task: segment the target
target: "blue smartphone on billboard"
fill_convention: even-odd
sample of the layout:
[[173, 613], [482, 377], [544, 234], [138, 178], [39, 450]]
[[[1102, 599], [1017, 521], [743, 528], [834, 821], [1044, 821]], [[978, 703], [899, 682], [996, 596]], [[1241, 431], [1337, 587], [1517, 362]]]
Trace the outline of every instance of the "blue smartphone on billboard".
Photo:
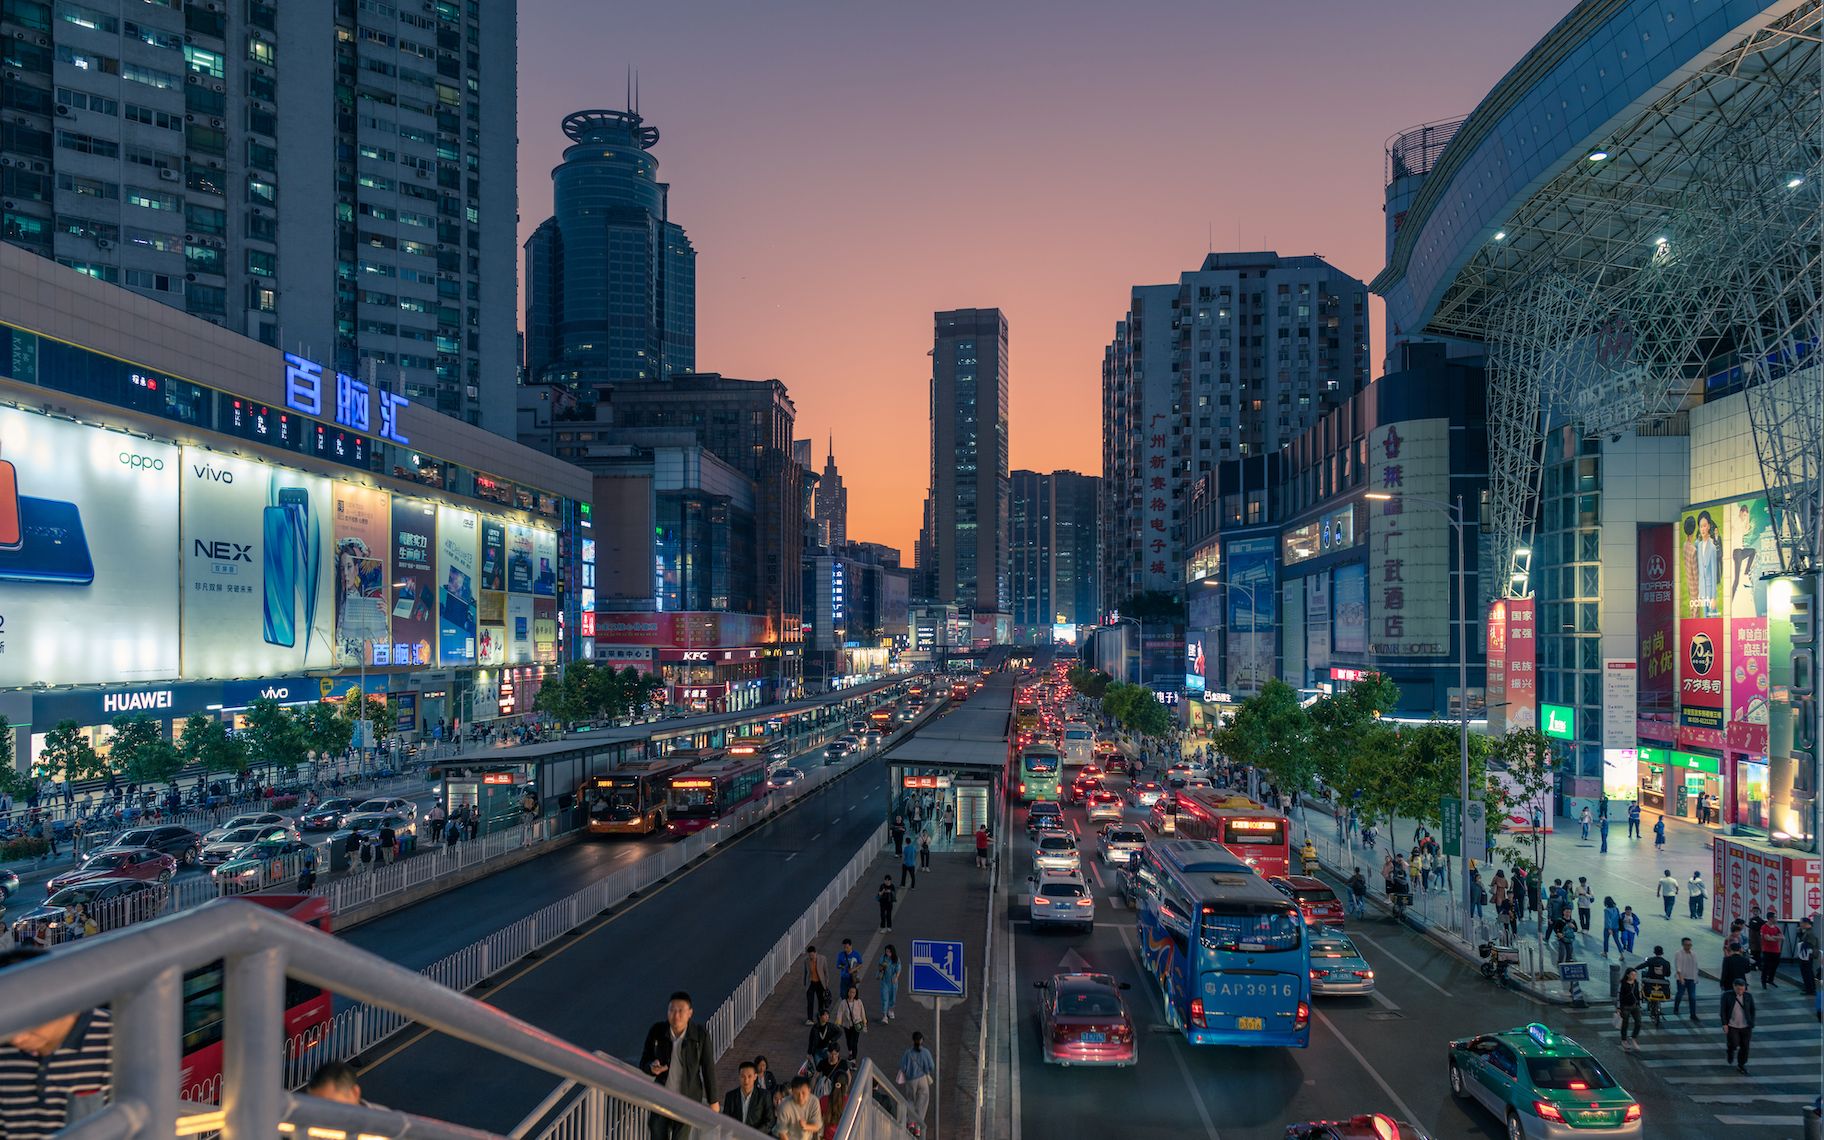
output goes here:
[[267, 506], [263, 511], [263, 539], [264, 561], [263, 590], [263, 638], [266, 643], [291, 648], [296, 645], [296, 613], [302, 534], [299, 512], [292, 505]]
[[10, 548], [0, 547], [0, 579], [55, 584], [88, 585], [94, 582], [94, 569], [78, 507], [72, 502], [18, 496], [17, 505], [19, 544]]

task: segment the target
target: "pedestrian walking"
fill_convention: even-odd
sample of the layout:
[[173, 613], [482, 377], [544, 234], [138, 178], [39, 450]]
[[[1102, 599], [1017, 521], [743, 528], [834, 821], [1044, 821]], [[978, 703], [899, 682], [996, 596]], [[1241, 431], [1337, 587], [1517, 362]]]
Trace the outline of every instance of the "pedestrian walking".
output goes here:
[[379, 860], [390, 865], [394, 860], [397, 841], [397, 834], [391, 825], [384, 823], [379, 830], [377, 840]]
[[896, 948], [893, 944], [888, 944], [883, 951], [877, 967], [877, 974], [879, 981], [881, 1016], [882, 1022], [891, 1022], [894, 1018], [901, 965]]
[[1758, 933], [1761, 952], [1760, 956], [1761, 984], [1763, 990], [1777, 984], [1776, 973], [1781, 960], [1784, 940], [1784, 931], [1770, 914], [1765, 919]]
[[317, 862], [315, 853], [311, 850], [306, 850], [301, 858], [299, 872], [297, 877], [296, 890], [298, 894], [310, 894], [314, 888], [317, 871]]
[[1609, 818], [1606, 812], [1599, 817], [1598, 825], [1600, 844], [1599, 853], [1606, 854], [1608, 850], [1609, 834]]
[[808, 1039], [807, 1050], [807, 1065], [818, 1064], [833, 1055], [839, 1062], [841, 1051], [841, 1031], [831, 1020], [831, 1010], [826, 1008], [819, 1011]]
[[914, 1032], [908, 1049], [901, 1056], [895, 1080], [905, 1089], [912, 1117], [923, 1131], [935, 1074], [936, 1060], [930, 1051], [924, 1047], [922, 1033]]
[[1749, 991], [1745, 977], [1737, 977], [1722, 998], [1720, 1015], [1725, 1030], [1727, 1062], [1735, 1065], [1739, 1073], [1746, 1075], [1753, 1029], [1755, 1024], [1755, 999]]
[[865, 1007], [859, 996], [859, 986], [851, 984], [844, 989], [845, 996], [839, 1004], [836, 1020], [844, 1035], [847, 1055], [851, 1063], [859, 1064], [859, 1042], [868, 1025]]
[[807, 945], [801, 971], [801, 983], [805, 991], [806, 1003], [805, 1025], [814, 1025], [819, 1014], [827, 1010], [830, 1003], [830, 983], [832, 979], [829, 963], [826, 957], [818, 953], [814, 945]]
[[985, 825], [978, 826], [975, 833], [976, 865], [981, 868], [987, 868], [990, 843], [990, 836]]
[[1635, 800], [1629, 803], [1627, 814], [1628, 837], [1634, 839], [1641, 839], [1641, 811], [1639, 803]]
[[1592, 814], [1589, 806], [1585, 804], [1580, 811], [1579, 820], [1581, 831], [1581, 840], [1585, 842], [1589, 841], [1592, 822]]
[[834, 962], [838, 973], [838, 994], [845, 994], [854, 982], [863, 962], [860, 954], [854, 949], [852, 940], [845, 938]]
[[1621, 949], [1621, 911], [1612, 896], [1605, 896], [1603, 902], [1603, 937], [1601, 957], [1606, 960], [1609, 956], [1609, 950], [1611, 939], [1615, 942], [1617, 949]]
[[1590, 931], [1591, 918], [1594, 902], [1593, 890], [1586, 877], [1580, 876], [1574, 893], [1580, 928], [1585, 935]]
[[1620, 935], [1624, 962], [1625, 955], [1633, 952], [1640, 925], [1638, 913], [1633, 911], [1631, 905], [1626, 905], [1623, 909], [1620, 919]]
[[1814, 997], [1817, 993], [1817, 962], [1819, 951], [1819, 939], [1813, 918], [1807, 917], [1800, 920], [1795, 940], [1795, 959], [1798, 965], [1803, 994]]
[[[693, 1003], [687, 991], [673, 992], [668, 1002], [666, 1017], [649, 1028], [640, 1057], [639, 1069], [653, 1075], [655, 1082], [673, 1092], [714, 1108], [717, 1104], [714, 1069], [715, 1051], [708, 1033], [704, 1026], [692, 1023]], [[649, 1134], [653, 1140], [684, 1140], [691, 1133], [688, 1126], [653, 1113], [649, 1119]]]
[[[1656, 892], [1662, 901], [1665, 920], [1670, 920], [1680, 890], [1678, 882], [1673, 876], [1669, 868], [1662, 870], [1662, 877], [1657, 885]], [[1663, 829], [1663, 820], [1661, 820], [1658, 828]]]
[[894, 852], [897, 857], [901, 854], [906, 836], [906, 832], [903, 817], [896, 812], [891, 822], [890, 831], [894, 846]]
[[901, 861], [902, 871], [900, 881], [901, 887], [915, 888], [916, 882], [917, 847], [908, 843], [903, 849]]
[[1685, 887], [1690, 919], [1703, 919], [1707, 888], [1700, 871], [1694, 869]]
[[1365, 914], [1365, 900], [1367, 888], [1367, 881], [1361, 868], [1356, 866], [1347, 884], [1348, 894], [1348, 910], [1350, 915], [1359, 917]]
[[1656, 852], [1663, 852], [1666, 844], [1666, 830], [1663, 815], [1657, 818], [1653, 828]]
[[877, 900], [879, 907], [879, 931], [884, 932], [891, 932], [894, 906], [896, 901], [896, 890], [890, 876], [885, 876], [877, 892]]
[[1638, 1052], [1637, 1039], [1640, 1027], [1642, 996], [1638, 972], [1632, 967], [1624, 971], [1616, 993], [1616, 1005], [1615, 1024], [1621, 1035], [1621, 1048], [1627, 1052]]
[[1691, 937], [1681, 939], [1681, 945], [1673, 960], [1673, 973], [1675, 988], [1673, 1015], [1677, 1015], [1683, 1003], [1689, 1001], [1689, 1018], [1694, 1024], [1698, 1022], [1696, 988], [1699, 971]]
[[1722, 991], [1726, 995], [1738, 979], [1744, 982], [1753, 969], [1752, 961], [1742, 944], [1732, 942], [1727, 945], [1724, 957], [1719, 967], [1718, 978]]
[[930, 835], [921, 833], [919, 840], [918, 849], [919, 870], [930, 871]]
[[1751, 910], [1750, 916], [1740, 935], [1741, 944], [1747, 951], [1755, 969], [1759, 970], [1761, 955], [1760, 933], [1764, 918], [1756, 905]]
[[365, 874], [371, 871], [375, 857], [375, 850], [376, 842], [373, 836], [362, 834], [359, 839], [359, 855], [361, 872]]

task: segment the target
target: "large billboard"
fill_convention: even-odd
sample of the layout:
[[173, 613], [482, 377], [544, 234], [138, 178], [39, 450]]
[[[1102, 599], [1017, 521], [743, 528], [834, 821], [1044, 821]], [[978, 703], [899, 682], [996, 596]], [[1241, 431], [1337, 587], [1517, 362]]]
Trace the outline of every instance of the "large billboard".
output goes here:
[[1204, 693], [1207, 685], [1208, 667], [1205, 651], [1204, 635], [1202, 631], [1187, 632], [1186, 641], [1185, 682], [1185, 693], [1191, 695]]
[[1768, 580], [1763, 575], [1780, 569], [1777, 545], [1766, 498], [1757, 496], [1727, 504], [1723, 509], [1727, 557], [1724, 600], [1728, 630], [1728, 715], [1725, 730], [1727, 747], [1755, 754], [1766, 754], [1769, 742], [1769, 718], [1772, 694], [1770, 681]]
[[438, 591], [436, 572], [436, 505], [430, 501], [394, 497], [392, 515], [393, 544], [392, 621], [393, 646], [389, 663], [394, 666], [425, 666], [434, 664], [437, 638], [436, 600]]
[[1333, 572], [1334, 600], [1334, 623], [1332, 642], [1335, 654], [1358, 662], [1365, 653], [1367, 645], [1367, 569], [1363, 563], [1348, 563], [1336, 567]]
[[1680, 519], [1679, 550], [1678, 609], [1680, 619], [1720, 618], [1723, 560], [1721, 527], [1718, 520], [1722, 507], [1687, 510]]
[[1485, 695], [1488, 729], [1492, 736], [1506, 733], [1507, 711], [1506, 689], [1507, 615], [1507, 601], [1499, 598], [1490, 603], [1485, 626]]
[[329, 481], [320, 476], [186, 447], [180, 484], [183, 535], [182, 672], [187, 677], [237, 677], [269, 675], [333, 666], [338, 655], [334, 625], [334, 585], [330, 555], [334, 534]]
[[0, 688], [165, 679], [179, 672], [179, 564], [173, 553], [179, 542], [178, 486], [181, 457], [178, 447], [0, 407]]
[[1643, 526], [1637, 531], [1637, 652], [1636, 733], [1643, 738], [1669, 744], [1676, 740], [1679, 653], [1676, 629], [1674, 526], [1668, 523]]
[[388, 600], [391, 517], [390, 497], [386, 492], [339, 481], [332, 488], [334, 562], [332, 571], [336, 627], [337, 663], [344, 666], [379, 665], [391, 655], [390, 607]]
[[1279, 542], [1271, 536], [1231, 540], [1226, 545], [1226, 570], [1229, 638], [1227, 684], [1232, 691], [1255, 693], [1275, 674], [1275, 644], [1278, 602], [1275, 565]]
[[477, 598], [479, 535], [477, 512], [441, 505], [438, 511], [437, 552], [439, 663], [445, 666], [476, 664], [479, 615]]
[[1537, 723], [1536, 654], [1535, 630], [1536, 626], [1535, 600], [1531, 597], [1506, 599], [1506, 642], [1505, 646], [1506, 676], [1504, 687], [1507, 704], [1505, 720], [1507, 732], [1535, 729]]
[[480, 520], [480, 564], [477, 596], [478, 612], [476, 659], [481, 665], [499, 665], [505, 663], [507, 650], [507, 525], [503, 519], [483, 515]]
[[[1386, 425], [1375, 429], [1368, 438], [1370, 488], [1389, 497], [1369, 506], [1371, 594], [1376, 605], [1368, 650], [1377, 657], [1445, 656], [1449, 654], [1450, 548], [1452, 533], [1448, 514], [1431, 504], [1442, 503], [1449, 491], [1449, 419], [1436, 418]], [[1409, 500], [1430, 499], [1431, 505]]]
[[514, 594], [532, 594], [535, 572], [533, 531], [528, 525], [512, 524], [506, 527], [507, 552], [506, 565], [507, 589]]
[[1330, 579], [1327, 573], [1319, 572], [1305, 578], [1305, 612], [1306, 662], [1314, 677], [1322, 677], [1330, 666], [1331, 636], [1331, 608]]
[[556, 593], [557, 573], [557, 544], [555, 531], [539, 528], [533, 531], [534, 553], [534, 572], [532, 580], [532, 589], [535, 594], [542, 597], [554, 597]]
[[1723, 620], [1724, 560], [1721, 520], [1728, 515], [1721, 505], [1683, 511], [1676, 537], [1678, 546], [1676, 599], [1678, 612], [1679, 723], [1675, 741], [1683, 748], [1721, 748], [1724, 738], [1727, 662], [1726, 633]]

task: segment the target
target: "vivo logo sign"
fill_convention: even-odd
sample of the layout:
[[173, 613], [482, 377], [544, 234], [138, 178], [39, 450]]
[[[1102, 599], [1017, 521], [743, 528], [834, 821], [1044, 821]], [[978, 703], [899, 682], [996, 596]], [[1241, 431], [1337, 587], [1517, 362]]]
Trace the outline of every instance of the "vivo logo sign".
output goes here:
[[260, 689], [260, 695], [263, 699], [278, 700], [284, 700], [290, 697], [289, 687], [269, 686]]
[[202, 465], [192, 464], [193, 476], [199, 479], [209, 479], [215, 482], [232, 485], [235, 479], [232, 472], [216, 468], [206, 464]]
[[193, 553], [198, 557], [215, 561], [230, 562], [252, 562], [251, 545], [222, 541], [207, 541], [198, 539], [193, 541]]
[[102, 702], [103, 713], [118, 713], [153, 710], [167, 710], [174, 707], [174, 694], [168, 690], [103, 694]]

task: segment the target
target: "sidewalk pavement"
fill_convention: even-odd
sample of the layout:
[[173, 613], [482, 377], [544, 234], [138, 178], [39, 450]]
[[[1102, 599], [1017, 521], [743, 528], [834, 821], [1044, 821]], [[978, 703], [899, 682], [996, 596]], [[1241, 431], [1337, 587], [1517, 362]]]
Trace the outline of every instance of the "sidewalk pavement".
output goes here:
[[[989, 909], [989, 871], [975, 867], [973, 844], [933, 842], [930, 871], [920, 871], [915, 887], [901, 888], [891, 933], [879, 931], [876, 891], [883, 877], [900, 883], [899, 859], [889, 851], [876, 858], [871, 868], [817, 936], [814, 944], [833, 967], [843, 938], [851, 938], [863, 961], [858, 984], [869, 1022], [860, 1040], [859, 1051], [892, 1078], [914, 1031], [923, 1032], [926, 1046], [936, 1052], [934, 1014], [910, 994], [912, 939], [933, 939], [963, 942], [967, 999], [945, 1010], [931, 1109], [926, 1116], [926, 1137], [957, 1137], [972, 1133], [975, 1119], [977, 1052], [986, 989], [982, 957]], [[796, 967], [786, 975], [719, 1061], [718, 1083], [733, 1084], [738, 1063], [763, 1054], [783, 1089], [806, 1056], [810, 1029], [804, 1024], [805, 996]], [[894, 945], [902, 965], [893, 1020], [883, 1023], [877, 967], [886, 945]]]

